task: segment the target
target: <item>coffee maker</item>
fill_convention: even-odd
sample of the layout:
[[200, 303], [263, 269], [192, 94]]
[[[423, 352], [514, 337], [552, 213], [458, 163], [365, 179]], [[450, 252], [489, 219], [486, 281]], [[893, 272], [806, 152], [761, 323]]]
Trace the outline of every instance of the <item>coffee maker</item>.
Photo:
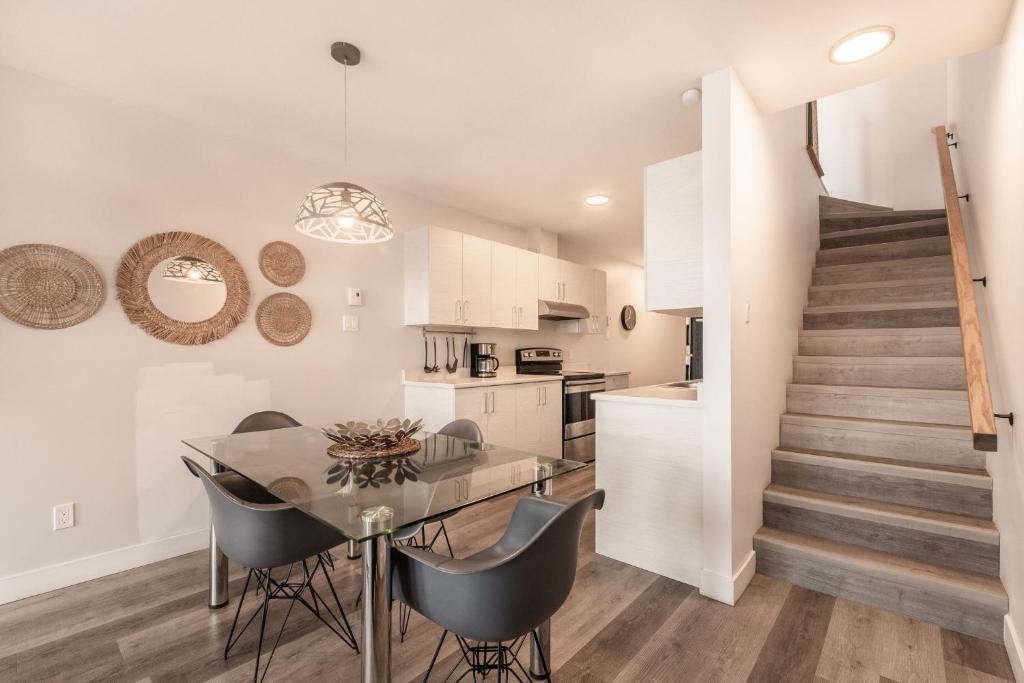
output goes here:
[[496, 377], [496, 371], [500, 365], [496, 354], [496, 344], [492, 343], [474, 343], [470, 345], [470, 373], [472, 377], [487, 378], [491, 378]]

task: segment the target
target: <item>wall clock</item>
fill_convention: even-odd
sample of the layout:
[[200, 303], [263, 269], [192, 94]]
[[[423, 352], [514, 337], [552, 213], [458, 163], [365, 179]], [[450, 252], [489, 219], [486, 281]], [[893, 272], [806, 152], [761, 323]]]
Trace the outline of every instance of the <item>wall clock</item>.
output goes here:
[[622, 308], [620, 316], [620, 320], [623, 328], [628, 331], [634, 330], [637, 321], [635, 308], [631, 305], [627, 305]]

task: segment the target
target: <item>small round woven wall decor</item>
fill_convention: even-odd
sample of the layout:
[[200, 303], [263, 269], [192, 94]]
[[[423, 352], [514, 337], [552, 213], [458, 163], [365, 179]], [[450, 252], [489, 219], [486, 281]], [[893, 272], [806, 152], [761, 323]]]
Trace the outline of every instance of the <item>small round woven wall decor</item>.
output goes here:
[[299, 297], [293, 294], [283, 292], [268, 296], [259, 305], [256, 312], [256, 321], [257, 327], [263, 337], [272, 344], [283, 346], [295, 345], [304, 339], [311, 327], [311, 312], [307, 304]]
[[21, 244], [0, 251], [0, 313], [16, 323], [38, 329], [60, 329], [78, 324], [89, 318], [101, 307], [104, 300], [104, 286], [98, 271], [90, 262], [70, 250], [51, 244]]
[[259, 266], [262, 273], [271, 283], [283, 287], [289, 287], [299, 282], [305, 274], [305, 261], [300, 251], [293, 245], [284, 241], [276, 241], [266, 244], [261, 250], [259, 256]]

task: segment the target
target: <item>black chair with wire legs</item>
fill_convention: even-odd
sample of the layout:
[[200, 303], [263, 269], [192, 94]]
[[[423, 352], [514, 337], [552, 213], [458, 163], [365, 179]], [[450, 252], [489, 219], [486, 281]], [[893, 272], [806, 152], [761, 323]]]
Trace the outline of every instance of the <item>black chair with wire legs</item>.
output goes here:
[[[599, 489], [588, 495], [574, 500], [528, 496], [520, 498], [504, 534], [494, 545], [462, 560], [421, 549], [399, 546], [392, 551], [394, 597], [445, 629], [423, 680], [428, 681], [448, 632], [454, 634], [462, 655], [444, 680], [448, 680], [464, 663], [468, 668], [460, 677], [497, 672], [497, 680], [532, 680], [518, 658], [521, 648], [532, 639], [540, 654], [546, 678], [550, 683], [549, 653], [543, 652], [537, 629], [557, 612], [569, 595], [575, 579], [580, 536], [588, 512], [603, 507], [604, 491]], [[514, 667], [525, 675], [522, 679]]]
[[[221, 480], [224, 475], [212, 475], [188, 457], [182, 457], [183, 461], [191, 473], [200, 479], [209, 499], [220, 548], [230, 560], [250, 569], [225, 648], [225, 658], [247, 628], [259, 616], [260, 628], [253, 681], [260, 681], [261, 660], [268, 613], [273, 600], [288, 600], [288, 608], [273, 647], [262, 670], [264, 679], [296, 601], [300, 603], [329, 628], [347, 645], [358, 652], [356, 639], [325, 566], [324, 554], [331, 548], [347, 541], [342, 534], [286, 503], [281, 502], [259, 503], [244, 499], [227, 489]], [[262, 594], [262, 602], [235, 636], [248, 587], [254, 579]], [[325, 579], [337, 608], [336, 614], [313, 585], [318, 573]], [[282, 580], [275, 579], [270, 570], [288, 566], [287, 576]], [[292, 574], [300, 572], [293, 580]]]
[[[455, 557], [445, 523], [446, 520], [454, 516], [459, 511], [453, 511], [439, 516], [435, 519], [405, 527], [393, 534], [392, 540], [395, 545], [432, 551], [439, 539], [443, 537], [449, 556]], [[483, 434], [476, 422], [468, 419], [456, 419], [438, 430], [438, 434], [462, 439], [475, 443], [483, 443]], [[404, 642], [411, 617], [411, 609], [402, 602], [399, 606], [399, 632], [400, 642]], [[427, 525], [435, 522], [439, 525], [428, 541]]]

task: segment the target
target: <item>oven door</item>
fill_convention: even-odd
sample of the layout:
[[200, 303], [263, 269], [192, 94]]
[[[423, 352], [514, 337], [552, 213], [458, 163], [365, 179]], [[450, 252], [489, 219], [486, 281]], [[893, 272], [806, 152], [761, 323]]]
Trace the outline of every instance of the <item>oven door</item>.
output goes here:
[[595, 433], [596, 404], [592, 396], [605, 390], [605, 379], [569, 381], [565, 382], [563, 411], [564, 421], [564, 439], [567, 440], [593, 434]]

